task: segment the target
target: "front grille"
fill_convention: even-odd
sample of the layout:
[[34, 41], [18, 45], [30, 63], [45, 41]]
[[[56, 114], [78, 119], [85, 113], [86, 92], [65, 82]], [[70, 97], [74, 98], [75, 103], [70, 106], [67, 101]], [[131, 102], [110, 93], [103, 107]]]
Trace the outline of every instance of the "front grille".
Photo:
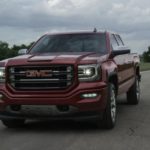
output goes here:
[[8, 70], [8, 82], [11, 86], [17, 90], [58, 90], [65, 89], [72, 85], [74, 76], [73, 73], [73, 66], [69, 65], [54, 65], [50, 66], [20, 66], [10, 67]]

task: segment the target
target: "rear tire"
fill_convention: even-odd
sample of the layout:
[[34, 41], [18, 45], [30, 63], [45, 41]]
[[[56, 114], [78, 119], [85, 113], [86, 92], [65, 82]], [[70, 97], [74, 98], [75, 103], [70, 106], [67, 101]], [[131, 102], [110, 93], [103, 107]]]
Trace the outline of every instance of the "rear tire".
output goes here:
[[127, 93], [127, 100], [128, 104], [130, 104], [135, 105], [139, 103], [140, 99], [140, 86], [138, 76], [136, 76], [134, 84], [132, 86]]
[[4, 125], [9, 128], [16, 128], [23, 127], [23, 126], [25, 122], [25, 120], [23, 119], [17, 119], [5, 120], [6, 119], [2, 120], [3, 125]]

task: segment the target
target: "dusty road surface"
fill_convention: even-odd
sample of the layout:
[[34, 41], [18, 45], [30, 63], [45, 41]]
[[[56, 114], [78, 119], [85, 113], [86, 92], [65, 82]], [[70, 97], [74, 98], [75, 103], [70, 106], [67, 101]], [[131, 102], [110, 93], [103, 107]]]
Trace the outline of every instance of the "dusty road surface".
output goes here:
[[150, 150], [150, 72], [143, 72], [142, 75], [142, 82], [141, 84], [142, 96], [140, 104], [136, 106], [127, 105], [125, 100], [125, 96], [121, 96], [118, 100], [119, 100], [118, 109], [117, 123], [116, 127], [112, 130], [97, 129], [92, 124], [86, 123], [80, 123], [69, 121], [62, 121], [40, 122], [28, 122], [24, 128], [16, 129], [6, 129], [0, 122], [0, 150]]

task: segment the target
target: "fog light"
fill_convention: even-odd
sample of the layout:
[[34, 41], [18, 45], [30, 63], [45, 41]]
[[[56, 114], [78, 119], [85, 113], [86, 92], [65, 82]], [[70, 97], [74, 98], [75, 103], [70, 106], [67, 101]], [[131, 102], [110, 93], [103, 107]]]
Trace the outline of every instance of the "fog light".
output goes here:
[[87, 94], [82, 94], [82, 98], [95, 98], [99, 95], [96, 93], [85, 93]]
[[1, 103], [5, 102], [2, 100], [3, 96], [4, 95], [0, 94], [0, 103]]
[[4, 97], [2, 96], [4, 95], [0, 94], [0, 99]]

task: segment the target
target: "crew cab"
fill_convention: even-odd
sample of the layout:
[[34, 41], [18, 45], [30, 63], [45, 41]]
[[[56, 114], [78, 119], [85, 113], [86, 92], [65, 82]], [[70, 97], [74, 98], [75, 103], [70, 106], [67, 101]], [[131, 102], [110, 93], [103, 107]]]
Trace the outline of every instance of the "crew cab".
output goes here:
[[19, 56], [5, 60], [0, 61], [0, 118], [3, 124], [8, 127], [16, 127], [21, 126], [25, 123], [25, 119], [85, 119], [94, 120], [98, 126], [102, 126], [108, 129], [115, 127], [117, 110], [116, 100], [118, 95], [126, 93], [127, 97], [127, 102], [130, 104], [138, 104], [140, 99], [140, 70], [139, 65], [140, 61], [138, 55], [130, 52], [130, 50], [124, 43], [119, 34], [108, 32], [99, 32], [95, 31], [93, 32], [58, 33], [56, 34], [47, 34], [43, 36], [28, 50], [24, 49], [19, 51]]

